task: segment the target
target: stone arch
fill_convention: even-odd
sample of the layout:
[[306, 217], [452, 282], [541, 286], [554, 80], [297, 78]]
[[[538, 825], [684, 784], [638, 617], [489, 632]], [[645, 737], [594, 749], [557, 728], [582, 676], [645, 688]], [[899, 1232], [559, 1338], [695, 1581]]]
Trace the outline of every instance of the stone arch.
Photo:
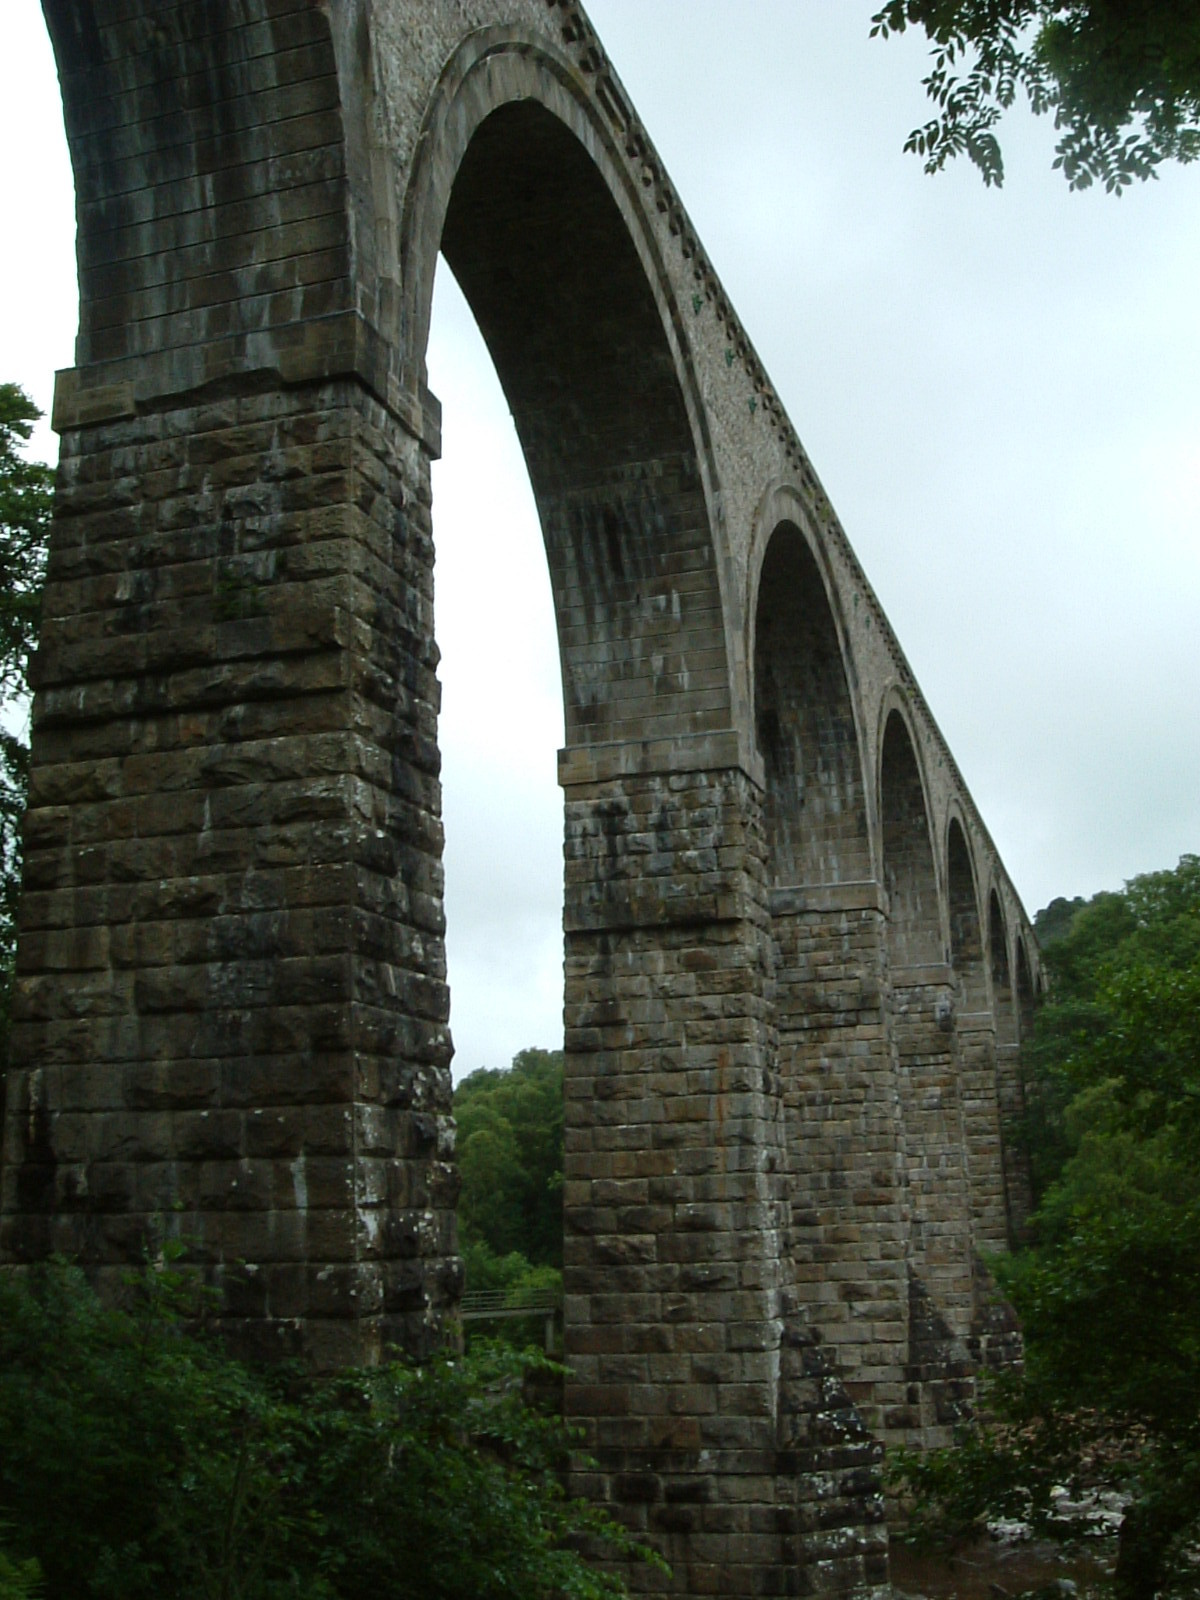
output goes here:
[[966, 832], [959, 816], [951, 815], [946, 832], [946, 875], [951, 962], [962, 989], [964, 1010], [973, 1013], [984, 1011], [987, 1006], [987, 978], [974, 863]]
[[912, 967], [940, 963], [944, 958], [939, 897], [926, 788], [909, 722], [899, 705], [894, 702], [886, 709], [879, 765], [879, 807], [883, 879], [889, 902], [889, 942], [892, 966]]
[[[63, 381], [65, 541], [44, 643], [34, 798], [43, 881], [73, 882], [75, 856], [53, 771], [86, 723], [87, 759], [112, 775], [100, 803], [146, 827], [113, 848], [124, 894], [113, 947], [154, 950], [149, 972], [94, 938], [85, 981], [64, 982], [37, 926], [22, 948], [38, 1011], [18, 1020], [32, 1056], [93, 1005], [87, 1050], [119, 1086], [66, 1109], [93, 1115], [120, 1219], [100, 1245], [105, 1270], [164, 1211], [200, 1241], [243, 1335], [289, 1338], [324, 1362], [334, 1350], [436, 1345], [462, 1283], [455, 1259], [429, 476], [439, 418], [420, 371], [439, 247], [466, 288], [512, 406], [541, 511], [556, 601], [569, 741], [589, 759], [564, 771], [570, 821], [568, 1034], [576, 1056], [622, 1097], [644, 1092], [652, 1068], [683, 1110], [699, 1168], [744, 1109], [730, 1053], [759, 1061], [762, 952], [757, 766], [745, 687], [741, 618], [727, 623], [728, 581], [705, 408], [653, 223], [647, 170], [612, 116], [615, 79], [596, 83], [555, 46], [560, 27], [470, 31], [461, 7], [448, 5], [406, 41], [402, 6], [153, 6], [146, 0], [77, 8], [51, 0], [78, 166], [87, 167], [85, 254], [121, 279], [123, 311], [86, 324], [75, 371]], [[21, 1248], [76, 1248], [81, 1224], [50, 1201], [100, 1192], [95, 1168], [49, 1139], [21, 1156], [38, 1177], [41, 1214], [21, 1219]], [[255, 1258], [261, 1218], [279, 1215], [270, 1271], [243, 1285], [226, 1266]], [[87, 514], [104, 521], [109, 570], [77, 555]], [[75, 649], [81, 581], [104, 648]], [[651, 1142], [649, 1105], [604, 1139]], [[161, 1149], [161, 1106], [179, 1113], [183, 1156]], [[756, 998], [736, 1009], [723, 998], [749, 981]], [[174, 251], [193, 249], [176, 281], [167, 279]], [[775, 1248], [768, 1230], [737, 1253]], [[756, 1137], [775, 1137], [768, 1107]]]
[[[44, 9], [58, 64], [76, 191], [80, 313], [76, 367], [93, 366], [130, 363], [126, 407], [151, 394], [168, 367], [174, 387], [214, 385], [257, 367], [281, 370], [279, 328], [318, 317], [333, 318], [352, 309], [349, 191], [337, 55], [327, 15], [318, 7], [280, 14], [253, 0], [232, 18], [214, 6], [126, 7], [107, 17], [100, 8], [47, 0]], [[298, 95], [304, 115], [283, 118], [278, 107]]]
[[558, 626], [568, 747], [641, 744], [646, 754], [669, 740], [696, 748], [734, 724], [730, 666], [741, 656], [736, 634], [727, 629], [725, 557], [714, 537], [714, 476], [703, 408], [682, 334], [682, 323], [627, 165], [568, 63], [511, 27], [471, 34], [445, 68], [427, 113], [401, 217], [401, 388], [421, 394], [433, 279], [439, 249], [459, 282], [488, 345], [518, 431], [543, 525]]
[[[1039, 1085], [1026, 1069], [1021, 1053], [1032, 1041], [1035, 1026], [1038, 996], [1025, 936], [1022, 931], [1016, 941], [1016, 990], [1018, 1041], [1015, 1090], [1016, 1114], [1022, 1120], [1035, 1120], [1038, 1114]], [[1018, 1179], [1016, 1190], [1015, 1219], [1018, 1233], [1023, 1235], [1034, 1206], [1034, 1192], [1032, 1166], [1024, 1148], [1015, 1151]]]
[[[293, 1351], [326, 1368], [402, 1345], [419, 1356], [453, 1333], [462, 1278], [455, 1239], [429, 472], [439, 421], [423, 368], [430, 293], [442, 244], [476, 309], [513, 408], [539, 502], [558, 614], [568, 728], [566, 922], [570, 1380], [564, 1401], [602, 1465], [589, 1484], [637, 1529], [670, 1538], [680, 1592], [746, 1594], [882, 1582], [882, 1550], [848, 1535], [869, 1517], [874, 1448], [852, 1420], [854, 1398], [904, 1430], [914, 1387], [940, 1427], [961, 1394], [956, 1340], [966, 1325], [965, 1195], [940, 850], [922, 765], [938, 738], [877, 604], [869, 605], [871, 684], [906, 683], [886, 701], [860, 802], [891, 884], [891, 948], [878, 881], [766, 885], [742, 550], [729, 554], [723, 504], [744, 534], [762, 481], [816, 478], [580, 9], [520, 0], [521, 26], [472, 30], [486, 4], [403, 0], [194, 0], [44, 0], [59, 52], [81, 200], [85, 300], [77, 367], [57, 389], [63, 451], [39, 673], [26, 877], [0, 1206], [0, 1253], [15, 1260], [60, 1249], [115, 1286], [148, 1231], [186, 1230], [224, 1296], [225, 1332], [258, 1353]], [[812, 633], [793, 654], [829, 670], [832, 726], [859, 694], [836, 593], [865, 582], [833, 518], [819, 535], [796, 498], [767, 520], [804, 540], [762, 554], [816, 601]], [[796, 831], [787, 876], [837, 870], [860, 826], [807, 858]], [[851, 1395], [794, 1312], [800, 1287], [849, 1376]], [[784, 1048], [797, 1066], [795, 1166], [785, 1171]], [[802, 1515], [816, 1472], [840, 1480], [819, 1531]]]
[[868, 819], [856, 706], [841, 627], [831, 600], [829, 586], [800, 519], [778, 520], [763, 549], [750, 606], [756, 741], [764, 765], [769, 873], [776, 884], [864, 884], [873, 877]]
[[1008, 949], [1007, 927], [999, 895], [993, 886], [988, 898], [988, 949], [993, 1008], [995, 1013], [998, 1042], [1016, 1043], [1016, 1024]]
[[[740, 610], [731, 609], [705, 414], [670, 280], [657, 253], [642, 191], [580, 71], [519, 31], [498, 28], [467, 37], [442, 72], [425, 120], [401, 219], [401, 387], [413, 409], [430, 412], [422, 361], [438, 250], [455, 276], [486, 341], [520, 439], [542, 525], [558, 627], [567, 746], [559, 772], [566, 791], [564, 1277], [567, 1411], [584, 1429], [614, 1507], [636, 1497], [637, 1473], [691, 1471], [704, 1434], [689, 1408], [719, 1405], [725, 1376], [710, 1369], [713, 1396], [678, 1393], [690, 1418], [651, 1437], [636, 1429], [637, 1389], [609, 1385], [614, 1320], [639, 1370], [660, 1342], [661, 1296], [678, 1288], [671, 1339], [681, 1375], [700, 1359], [727, 1285], [723, 1274], [680, 1280], [673, 1218], [706, 1212], [707, 1245], [759, 1283], [749, 1313], [769, 1347], [782, 1347], [777, 1234], [738, 1227], [758, 1183], [747, 1167], [732, 1174], [728, 1142], [750, 1138], [777, 1157], [780, 1128], [776, 1102], [746, 1100], [741, 1062], [765, 1060], [767, 1024], [745, 1026], [750, 1007], [723, 999], [750, 968], [764, 1016], [768, 960], [762, 919], [761, 802], [745, 694]], [[656, 1238], [642, 1238], [642, 1221], [614, 1205], [613, 1173], [631, 1194], [663, 1179], [663, 1118], [671, 1123], [670, 1207]], [[755, 1449], [773, 1443], [780, 1367], [756, 1375]], [[720, 1206], [709, 1208], [717, 1173], [726, 1175]], [[668, 1554], [691, 1559], [677, 1539]]]

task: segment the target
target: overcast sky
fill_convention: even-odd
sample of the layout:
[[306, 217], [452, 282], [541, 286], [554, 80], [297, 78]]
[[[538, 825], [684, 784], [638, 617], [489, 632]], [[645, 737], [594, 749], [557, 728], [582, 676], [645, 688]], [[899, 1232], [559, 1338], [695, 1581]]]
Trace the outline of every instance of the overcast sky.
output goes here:
[[[868, 39], [872, 0], [593, 0], [588, 10], [837, 509], [1031, 914], [1056, 895], [1091, 894], [1200, 848], [1200, 165], [1123, 196], [1072, 195], [1052, 169], [1053, 127], [1016, 111], [1003, 126], [1006, 188], [987, 192], [969, 166], [929, 179], [900, 146], [925, 113], [922, 43]], [[554, 780], [563, 719], [550, 593], [537, 523], [514, 433], [482, 343], [443, 269], [429, 356], [431, 384], [445, 406], [445, 452], [435, 476], [439, 637], [443, 653], [449, 952], [457, 1072], [506, 1064], [519, 1047], [561, 1043], [561, 799]], [[0, 8], [0, 139], [5, 247], [0, 254], [0, 379], [18, 379], [48, 409], [54, 368], [71, 364], [76, 311], [71, 183], [53, 67], [36, 0], [4, 0]]]

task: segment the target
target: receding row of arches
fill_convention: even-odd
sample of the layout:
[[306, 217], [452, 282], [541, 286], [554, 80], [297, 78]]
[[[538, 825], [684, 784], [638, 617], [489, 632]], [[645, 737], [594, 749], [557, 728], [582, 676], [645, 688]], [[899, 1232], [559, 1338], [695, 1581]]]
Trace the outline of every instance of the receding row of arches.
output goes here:
[[[48, 0], [77, 180], [81, 337], [55, 406], [65, 449], [39, 660], [23, 927], [1, 1183], [4, 1245], [24, 1260], [56, 1248], [122, 1278], [126, 1253], [169, 1223], [200, 1242], [236, 1338], [329, 1363], [399, 1345], [421, 1355], [453, 1328], [462, 1277], [455, 1244], [431, 489], [440, 426], [423, 359], [439, 251], [477, 317], [514, 420], [543, 527], [563, 685], [566, 1408], [600, 1465], [586, 1485], [670, 1555], [676, 1594], [784, 1594], [819, 1583], [854, 1593], [879, 1581], [859, 1485], [876, 1458], [865, 1433], [849, 1444], [837, 1373], [873, 1428], [933, 1440], [982, 1335], [976, 1246], [1003, 1244], [1021, 1215], [1020, 1173], [999, 1132], [1021, 1097], [1016, 1048], [1033, 1002], [1033, 957], [968, 802], [931, 785], [929, 721], [892, 680], [904, 667], [848, 556], [810, 527], [800, 495], [778, 486], [752, 518], [755, 462], [791, 472], [801, 454], [652, 149], [576, 6], [525, 6], [510, 24], [455, 0], [429, 0], [415, 29], [403, 4], [72, 5]], [[253, 615], [228, 614], [229, 585], [253, 590]], [[765, 811], [769, 923], [764, 919], [760, 811]], [[749, 574], [738, 532], [760, 529]], [[818, 1498], [826, 1545], [806, 1521]]]
[[905, 968], [949, 963], [958, 982], [962, 1010], [972, 1014], [993, 1007], [1008, 1034], [1029, 1021], [1040, 981], [1021, 933], [1011, 936], [999, 886], [980, 882], [966, 822], [954, 800], [937, 850], [929, 796], [908, 707], [894, 688], [884, 696], [874, 783], [869, 785], [862, 729], [866, 718], [852, 657], [813, 546], [796, 519], [775, 525], [759, 569], [753, 640], [755, 731], [764, 766], [769, 878], [773, 887], [813, 888], [879, 881], [886, 889], [892, 965]]
[[900, 1440], [939, 1438], [961, 1412], [980, 1361], [1003, 1358], [996, 1339], [1012, 1339], [1012, 1323], [997, 1315], [985, 1257], [1019, 1238], [1030, 1209], [1029, 1185], [1012, 1129], [1023, 1113], [1019, 1042], [1031, 1025], [1036, 983], [1029, 950], [1006, 910], [1004, 886], [980, 874], [966, 807], [951, 786], [932, 787], [911, 707], [893, 682], [864, 687], [839, 609], [837, 584], [822, 570], [822, 543], [807, 536], [800, 513], [771, 520], [751, 612], [755, 733], [764, 771], [768, 874], [776, 973], [774, 1016], [785, 1107], [791, 1246], [800, 1282], [815, 1284], [810, 1312], [875, 1428]]

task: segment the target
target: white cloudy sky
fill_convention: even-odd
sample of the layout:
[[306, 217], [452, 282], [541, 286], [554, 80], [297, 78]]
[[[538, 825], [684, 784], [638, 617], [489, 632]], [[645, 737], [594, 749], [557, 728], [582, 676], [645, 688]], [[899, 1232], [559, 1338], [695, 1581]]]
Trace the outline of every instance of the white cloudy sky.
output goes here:
[[[986, 191], [968, 167], [930, 180], [900, 145], [924, 114], [922, 45], [868, 40], [871, 0], [592, 0], [589, 11], [840, 514], [1031, 913], [1057, 894], [1089, 894], [1200, 848], [1200, 165], [1116, 199], [1070, 193], [1051, 170], [1052, 128], [1020, 113], [1010, 117], [1003, 140], [1009, 173], [1004, 191]], [[435, 479], [440, 644], [443, 651], [449, 948], [458, 1072], [505, 1063], [519, 1047], [561, 1040], [561, 803], [554, 776], [562, 719], [548, 578], [515, 436], [479, 338], [444, 272], [429, 356], [431, 383], [445, 405], [445, 455]], [[0, 379], [17, 378], [48, 408], [53, 368], [70, 364], [75, 315], [72, 197], [53, 68], [35, 0], [4, 0], [0, 8], [0, 198], [7, 227], [0, 257]]]

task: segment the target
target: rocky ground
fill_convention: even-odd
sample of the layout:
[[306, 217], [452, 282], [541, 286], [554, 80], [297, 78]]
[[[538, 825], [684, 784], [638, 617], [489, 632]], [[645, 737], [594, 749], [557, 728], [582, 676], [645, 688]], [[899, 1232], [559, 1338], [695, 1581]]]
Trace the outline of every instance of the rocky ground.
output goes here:
[[952, 1555], [917, 1553], [894, 1538], [891, 1549], [891, 1578], [896, 1596], [923, 1597], [927, 1600], [1011, 1600], [1034, 1593], [1045, 1600], [1085, 1600], [1099, 1590], [1109, 1572], [1114, 1551], [1111, 1540], [1095, 1540], [1095, 1548], [1072, 1551], [1051, 1543], [1016, 1536], [1006, 1531], [999, 1537], [986, 1536], [959, 1546]]

